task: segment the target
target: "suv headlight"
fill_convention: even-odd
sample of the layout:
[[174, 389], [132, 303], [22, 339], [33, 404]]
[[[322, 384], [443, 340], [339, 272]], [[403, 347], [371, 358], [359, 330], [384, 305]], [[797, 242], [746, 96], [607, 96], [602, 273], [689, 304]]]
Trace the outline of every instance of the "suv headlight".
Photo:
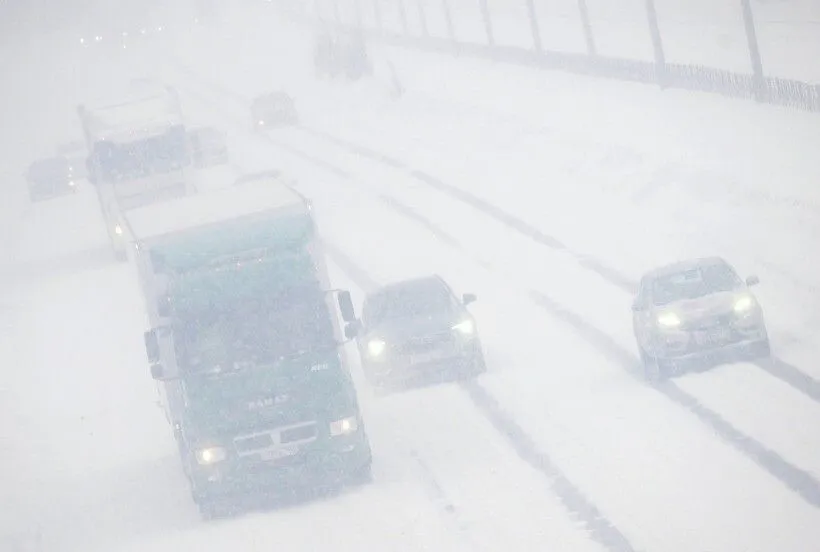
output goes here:
[[384, 340], [378, 339], [371, 339], [367, 345], [367, 351], [370, 356], [375, 357], [381, 356], [384, 352], [387, 344]]
[[227, 456], [227, 452], [223, 447], [217, 446], [207, 447], [196, 450], [196, 459], [199, 464], [204, 466], [211, 465], [224, 461]]
[[657, 323], [661, 326], [667, 328], [675, 328], [681, 326], [681, 319], [676, 313], [672, 312], [667, 312], [659, 315], [657, 319]]
[[454, 325], [452, 329], [458, 332], [463, 335], [473, 335], [475, 331], [475, 325], [473, 321], [469, 319], [467, 319]]
[[354, 416], [344, 418], [330, 423], [330, 432], [331, 436], [340, 436], [350, 434], [356, 432], [358, 429], [358, 419]]
[[743, 314], [747, 313], [753, 309], [756, 304], [755, 300], [750, 296], [742, 296], [735, 301], [733, 308], [734, 311], [739, 314]]

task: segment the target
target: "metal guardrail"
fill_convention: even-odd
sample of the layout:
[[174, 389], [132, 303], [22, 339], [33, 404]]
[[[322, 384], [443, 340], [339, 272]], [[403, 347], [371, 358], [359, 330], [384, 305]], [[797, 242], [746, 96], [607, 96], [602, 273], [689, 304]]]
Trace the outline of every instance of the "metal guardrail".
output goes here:
[[[805, 81], [769, 76], [765, 74], [750, 0], [738, 0], [741, 21], [737, 25], [744, 30], [750, 68], [748, 73], [699, 64], [683, 64], [668, 61], [654, 0], [643, 0], [647, 24], [652, 47], [652, 61], [631, 59], [603, 55], [597, 47], [586, 0], [576, 0], [586, 48], [584, 53], [551, 51], [542, 46], [544, 41], [536, 12], [536, 0], [506, 0], [505, 7], [520, 4], [518, 11], [526, 14], [527, 21], [518, 21], [518, 28], [528, 33], [532, 47], [501, 45], [496, 36], [496, 22], [487, 0], [315, 0], [309, 3], [302, 0], [278, 0], [275, 4], [291, 18], [309, 24], [319, 24], [343, 30], [360, 31], [370, 38], [396, 45], [449, 54], [468, 55], [487, 59], [606, 78], [653, 84], [661, 87], [701, 91], [820, 113], [820, 85]], [[456, 36], [454, 29], [467, 20], [452, 8], [454, 1], [474, 3], [479, 21], [471, 21], [473, 29], [484, 28], [481, 39], [466, 40]], [[446, 31], [438, 35], [430, 31], [428, 21], [431, 6], [444, 14]], [[386, 13], [398, 14], [399, 24], [387, 25], [384, 21]], [[813, 59], [807, 50], [807, 61]]]

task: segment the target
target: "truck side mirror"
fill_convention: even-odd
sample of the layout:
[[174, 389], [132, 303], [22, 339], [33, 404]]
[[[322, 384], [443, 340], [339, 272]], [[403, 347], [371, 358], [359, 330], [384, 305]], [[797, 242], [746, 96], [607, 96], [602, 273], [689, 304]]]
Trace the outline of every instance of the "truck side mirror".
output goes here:
[[337, 300], [343, 321], [350, 323], [354, 322], [356, 320], [355, 311], [350, 293], [349, 291], [343, 290], [338, 293]]
[[465, 293], [462, 297], [462, 302], [465, 306], [470, 304], [476, 301], [478, 297], [474, 294], [470, 293]]
[[745, 281], [747, 286], [751, 287], [759, 284], [760, 280], [758, 276], [756, 275], [749, 275], [751, 276], [747, 277]]
[[346, 339], [351, 340], [358, 336], [362, 328], [362, 325], [360, 321], [357, 320], [350, 322], [345, 325], [344, 332]]
[[157, 363], [158, 364], [152, 364], [150, 368], [151, 372], [151, 375], [154, 380], [164, 380], [164, 369], [162, 365]]
[[155, 365], [160, 359], [160, 350], [156, 332], [154, 329], [144, 332], [144, 340], [146, 353], [149, 363]]

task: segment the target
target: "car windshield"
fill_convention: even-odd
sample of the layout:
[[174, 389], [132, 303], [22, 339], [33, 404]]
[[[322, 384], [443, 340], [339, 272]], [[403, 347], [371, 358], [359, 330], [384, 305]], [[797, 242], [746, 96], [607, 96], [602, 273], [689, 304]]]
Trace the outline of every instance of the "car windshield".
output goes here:
[[323, 295], [316, 294], [306, 298], [294, 294], [272, 301], [256, 301], [228, 311], [202, 313], [194, 315], [186, 315], [184, 321], [179, 323], [178, 334], [181, 338], [177, 344], [180, 363], [190, 372], [216, 375], [235, 372], [261, 365], [269, 366], [285, 359], [297, 357], [307, 353], [332, 349], [335, 343], [331, 319]]
[[652, 287], [652, 298], [655, 305], [663, 305], [682, 300], [695, 299], [715, 293], [731, 291], [741, 286], [742, 282], [734, 270], [726, 264], [715, 264], [685, 270], [657, 278]]
[[421, 281], [403, 285], [397, 286], [381, 291], [370, 298], [366, 309], [368, 318], [367, 323], [373, 326], [389, 320], [451, 312], [455, 306], [452, 296], [447, 288], [435, 281]]

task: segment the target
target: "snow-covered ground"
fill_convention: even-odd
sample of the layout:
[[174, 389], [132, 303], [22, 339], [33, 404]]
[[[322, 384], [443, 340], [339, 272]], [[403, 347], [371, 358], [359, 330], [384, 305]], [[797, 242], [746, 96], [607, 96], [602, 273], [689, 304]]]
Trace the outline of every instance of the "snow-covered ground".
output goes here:
[[[417, 274], [439, 272], [461, 291], [479, 294], [475, 308], [491, 371], [476, 384], [445, 385], [377, 399], [356, 372], [376, 459], [374, 484], [339, 496], [221, 522], [202, 523], [188, 497], [172, 438], [159, 409], [142, 351], [144, 318], [133, 267], [108, 263], [102, 254], [105, 237], [91, 190], [34, 208], [23, 218], [17, 262], [31, 261], [2, 298], [0, 348], [8, 362], [0, 391], [0, 432], [3, 436], [4, 503], [16, 505], [0, 522], [0, 543], [10, 550], [108, 551], [266, 550], [283, 546], [298, 550], [516, 550], [811, 551], [820, 536], [820, 448], [816, 355], [819, 254], [813, 246], [820, 206], [818, 194], [820, 117], [694, 94], [663, 94], [640, 87], [378, 49], [377, 63], [393, 62], [409, 93], [398, 101], [387, 98], [382, 85], [318, 83], [312, 79], [308, 43], [300, 31], [283, 29], [268, 15], [252, 12], [253, 21], [237, 14], [225, 28], [202, 29], [185, 37], [165, 63], [129, 64], [129, 74], [97, 61], [113, 81], [153, 72], [180, 88], [189, 117], [228, 129], [234, 164], [246, 171], [280, 167], [294, 174], [315, 206], [331, 255], [334, 285], [351, 289], [357, 302], [371, 285]], [[629, 286], [645, 269], [685, 255], [723, 253], [746, 272], [758, 272], [777, 354], [786, 362], [727, 365], [654, 389], [634, 377], [637, 362], [629, 323]], [[295, 94], [304, 124], [257, 137], [249, 132], [248, 98], [279, 85]], [[72, 135], [71, 121], [53, 116], [54, 136]], [[799, 370], [815, 379], [800, 379], [788, 370]]]

